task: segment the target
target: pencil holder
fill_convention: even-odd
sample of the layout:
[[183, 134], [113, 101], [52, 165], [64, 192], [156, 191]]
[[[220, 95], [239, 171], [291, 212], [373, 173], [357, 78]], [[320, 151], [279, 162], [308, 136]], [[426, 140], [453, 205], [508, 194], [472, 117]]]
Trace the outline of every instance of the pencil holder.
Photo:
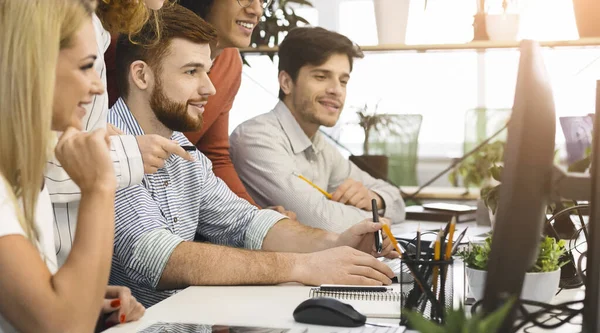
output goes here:
[[[444, 316], [447, 309], [453, 307], [453, 259], [445, 260], [418, 260], [408, 257], [401, 260], [401, 273], [399, 278], [401, 294], [401, 303], [402, 311], [407, 310], [420, 313], [423, 317], [441, 324], [444, 323]], [[407, 325], [405, 316], [402, 316], [400, 324]]]

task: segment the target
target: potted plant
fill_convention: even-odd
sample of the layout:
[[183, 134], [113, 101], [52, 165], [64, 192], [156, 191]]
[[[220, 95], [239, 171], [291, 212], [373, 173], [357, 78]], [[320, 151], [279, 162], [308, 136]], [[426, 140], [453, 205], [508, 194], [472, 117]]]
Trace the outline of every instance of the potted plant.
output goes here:
[[490, 220], [493, 226], [495, 213], [497, 208], [498, 200], [500, 178], [503, 167], [500, 163], [503, 161], [505, 142], [500, 140], [482, 146], [479, 150], [459, 164], [452, 170], [448, 176], [450, 183], [454, 186], [459, 186], [459, 180], [461, 180], [467, 194], [473, 186], [480, 189], [480, 199], [489, 210]]
[[458, 186], [460, 178], [467, 194], [471, 187], [481, 188], [489, 184], [492, 179], [492, 172], [501, 170], [496, 169], [503, 158], [505, 143], [502, 141], [496, 141], [482, 146], [479, 150], [456, 166], [449, 174], [448, 179], [453, 186]]
[[449, 309], [446, 311], [444, 324], [438, 324], [428, 320], [418, 313], [404, 310], [402, 315], [407, 317], [410, 328], [422, 333], [493, 333], [498, 332], [501, 324], [511, 308], [513, 301], [509, 301], [496, 311], [484, 317], [482, 313], [477, 313], [471, 316], [465, 310], [463, 305], [461, 304], [458, 309]]
[[405, 44], [411, 0], [374, 0], [373, 4], [375, 13], [378, 41], [378, 45], [395, 44]]
[[[271, 47], [279, 45], [281, 39], [283, 39], [288, 31], [298, 26], [299, 22], [308, 25], [308, 21], [302, 17], [297, 15], [292, 8], [293, 4], [304, 6], [313, 7], [312, 3], [307, 0], [273, 0], [268, 4], [263, 13], [263, 15], [260, 19], [258, 25], [253, 31], [251, 39], [251, 47], [267, 46]], [[272, 60], [274, 54], [269, 54]]]
[[600, 25], [597, 24], [600, 20], [600, 2], [593, 0], [573, 0], [573, 9], [574, 13], [579, 36], [581, 38], [587, 38], [600, 37]]
[[[541, 241], [538, 256], [535, 263], [526, 273], [520, 298], [528, 300], [532, 300], [547, 303], [551, 300], [559, 286], [561, 272], [560, 268], [565, 265], [568, 261], [562, 261], [563, 256], [566, 252], [564, 239], [557, 242], [553, 237], [544, 236]], [[456, 254], [464, 261], [468, 284], [472, 295], [477, 300], [482, 299], [486, 280], [489, 257], [491, 250], [491, 236], [486, 238], [482, 244], [470, 244], [468, 248]]]
[[489, 10], [485, 17], [486, 31], [490, 40], [499, 41], [516, 41], [518, 36], [520, 21], [520, 16], [518, 12], [516, 0], [502, 0], [502, 8], [493, 9], [495, 8], [487, 9]]
[[402, 125], [398, 123], [396, 115], [391, 114], [377, 113], [379, 103], [377, 103], [371, 112], [367, 104], [357, 110], [357, 114], [359, 119], [358, 124], [362, 129], [364, 133], [363, 150], [363, 155], [353, 155], [349, 157], [352, 162], [375, 178], [386, 179], [388, 176], [388, 166], [389, 160], [387, 155], [370, 155], [371, 149], [378, 144], [373, 142], [373, 138], [377, 136], [384, 137], [383, 133], [396, 134], [394, 130]]

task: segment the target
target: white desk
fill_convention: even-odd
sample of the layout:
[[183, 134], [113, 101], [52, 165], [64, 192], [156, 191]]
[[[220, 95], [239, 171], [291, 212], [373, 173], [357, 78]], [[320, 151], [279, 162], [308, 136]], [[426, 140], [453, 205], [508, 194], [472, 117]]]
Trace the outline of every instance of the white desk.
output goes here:
[[[291, 328], [298, 327], [310, 327], [310, 333], [322, 333], [348, 330], [341, 328], [300, 324], [295, 322], [292, 315], [293, 311], [298, 304], [309, 298], [310, 287], [293, 284], [274, 286], [199, 287], [190, 287], [148, 309], [144, 317], [140, 321], [117, 326], [107, 331], [109, 333], [126, 333], [136, 332], [157, 322], [180, 322], [204, 324], [224, 324], [228, 325]], [[394, 234], [404, 233], [416, 230], [416, 226], [420, 223], [422, 228], [429, 229], [443, 227], [444, 223], [435, 223], [407, 221], [392, 228]], [[583, 299], [585, 292], [581, 289], [575, 290], [563, 290], [558, 296], [554, 298], [553, 303], [559, 303], [571, 300]], [[490, 230], [486, 227], [477, 227], [475, 223], [464, 223], [458, 225], [457, 230], [469, 225], [469, 235], [477, 235]], [[554, 331], [530, 330], [526, 332], [558, 332], [565, 333], [581, 331], [581, 325], [565, 325]], [[464, 276], [462, 276], [462, 263], [457, 263], [454, 270], [456, 285], [462, 285]], [[391, 319], [369, 318], [367, 322], [386, 324], [398, 324], [398, 319]], [[573, 323], [577, 324], [581, 322], [581, 317], [573, 319]], [[462, 299], [461, 294], [455, 296], [455, 303]]]
[[[282, 285], [276, 286], [218, 287], [191, 287], [148, 309], [145, 315], [140, 321], [119, 326], [106, 331], [110, 333], [131, 333], [147, 327], [156, 322], [181, 322], [211, 324], [222, 324], [244, 326], [260, 326], [288, 328], [299, 327], [310, 327], [310, 333], [323, 333], [348, 330], [340, 328], [299, 324], [294, 321], [292, 315], [293, 311], [298, 304], [308, 298], [310, 287], [295, 285]], [[563, 291], [554, 299], [552, 303], [558, 303], [570, 300], [583, 298], [583, 289]], [[581, 317], [573, 319], [574, 325], [564, 325], [559, 329], [548, 331], [536, 329], [527, 332], [556, 332], [565, 333], [581, 331]], [[387, 324], [397, 324], [398, 320], [394, 319], [381, 319], [369, 318], [368, 322]]]

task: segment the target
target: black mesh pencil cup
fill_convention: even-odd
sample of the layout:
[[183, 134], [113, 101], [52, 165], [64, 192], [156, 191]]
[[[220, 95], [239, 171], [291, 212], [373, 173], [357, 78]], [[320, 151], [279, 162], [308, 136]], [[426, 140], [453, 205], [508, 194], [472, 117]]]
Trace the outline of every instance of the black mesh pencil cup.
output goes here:
[[[399, 278], [401, 294], [402, 294], [401, 303], [402, 310], [408, 310], [419, 313], [425, 318], [438, 323], [443, 323], [446, 309], [453, 307], [453, 259], [445, 260], [417, 260], [412, 257], [407, 257], [402, 259], [401, 264], [401, 273]], [[401, 325], [406, 325], [407, 323], [405, 316], [402, 316]]]

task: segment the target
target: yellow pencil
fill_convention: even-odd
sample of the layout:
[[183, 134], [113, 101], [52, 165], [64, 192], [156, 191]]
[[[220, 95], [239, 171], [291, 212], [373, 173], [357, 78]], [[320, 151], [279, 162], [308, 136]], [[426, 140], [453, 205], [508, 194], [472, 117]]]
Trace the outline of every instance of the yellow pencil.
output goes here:
[[[443, 230], [439, 230], [441, 231], [438, 233], [434, 248], [434, 261], [438, 261], [440, 260], [441, 250], [441, 240], [443, 232]], [[433, 283], [433, 292], [436, 296], [437, 298], [437, 285], [438, 279], [439, 269], [437, 265], [434, 265], [433, 270], [433, 277], [432, 281]]]
[[303, 176], [295, 172], [293, 172], [294, 175], [303, 180], [316, 189], [324, 195], [329, 199], [331, 200], [332, 196], [332, 195], [319, 187]]
[[445, 255], [444, 260], [449, 260], [451, 256], [451, 253], [453, 245], [453, 236], [455, 231], [456, 223], [456, 216], [454, 216], [451, 221], [449, 229], [448, 238], [448, 240], [446, 244]]

